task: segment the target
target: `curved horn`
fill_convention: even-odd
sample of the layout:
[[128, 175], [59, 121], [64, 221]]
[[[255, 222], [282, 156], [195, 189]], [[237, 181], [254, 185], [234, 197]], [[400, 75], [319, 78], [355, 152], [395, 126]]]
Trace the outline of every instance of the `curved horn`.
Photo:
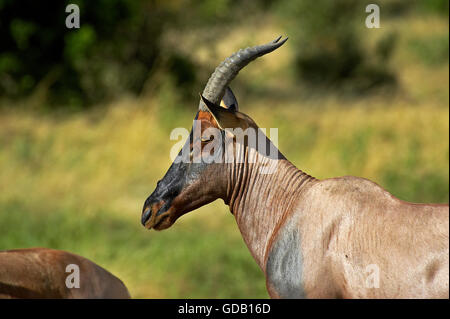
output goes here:
[[[286, 42], [288, 38], [286, 38], [280, 41], [281, 36], [271, 42], [263, 45], [251, 47], [244, 49], [242, 49], [225, 59], [215, 70], [209, 79], [202, 94], [205, 98], [214, 103], [219, 104], [229, 83], [233, 80], [240, 70], [253, 60], [257, 58], [273, 51], [278, 48]], [[199, 110], [206, 111], [207, 109], [202, 100], [200, 99]]]

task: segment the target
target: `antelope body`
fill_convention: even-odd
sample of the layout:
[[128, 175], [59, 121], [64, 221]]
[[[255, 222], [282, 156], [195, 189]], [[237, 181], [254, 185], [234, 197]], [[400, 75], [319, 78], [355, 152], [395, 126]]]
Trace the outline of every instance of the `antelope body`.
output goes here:
[[[0, 251], [0, 298], [27, 298], [25, 299], [44, 298], [87, 298], [91, 299], [102, 298], [111, 298], [115, 299], [130, 298], [128, 291], [122, 281], [101, 267], [86, 258], [65, 251], [42, 248], [31, 248], [29, 249], [23, 249]], [[71, 272], [66, 272], [66, 267], [71, 264], [79, 266], [79, 273], [80, 277], [79, 288], [68, 288], [65, 281]]]
[[[274, 298], [449, 298], [449, 206], [438, 204], [416, 204], [399, 200], [378, 185], [366, 179], [351, 176], [319, 180], [299, 170], [278, 151], [270, 155], [244, 140], [239, 142], [232, 129], [260, 129], [250, 117], [238, 111], [238, 103], [228, 85], [241, 69], [252, 60], [276, 49], [286, 41], [279, 38], [269, 44], [238, 51], [221, 63], [210, 78], [203, 92], [193, 129], [201, 132], [199, 139], [192, 133], [176, 160], [144, 204], [141, 221], [146, 228], [160, 230], [170, 227], [181, 215], [220, 198], [229, 206], [247, 246], [266, 277], [266, 285], [270, 296]], [[231, 136], [233, 161], [225, 161], [227, 145], [223, 140]], [[221, 133], [213, 137], [208, 133], [212, 127]], [[274, 146], [264, 135], [263, 144]], [[262, 168], [269, 169], [271, 173], [262, 173]], [[211, 148], [220, 150], [211, 155]], [[203, 161], [194, 161], [199, 155]], [[188, 149], [188, 157], [183, 151]]]

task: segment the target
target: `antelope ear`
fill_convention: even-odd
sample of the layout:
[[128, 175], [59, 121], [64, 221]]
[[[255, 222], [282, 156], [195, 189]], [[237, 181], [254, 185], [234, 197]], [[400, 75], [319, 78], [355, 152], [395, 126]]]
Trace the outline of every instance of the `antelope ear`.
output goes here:
[[230, 87], [227, 86], [225, 90], [225, 93], [220, 104], [220, 106], [224, 107], [230, 110], [237, 111], [238, 111], [238, 104], [237, 100]]
[[233, 129], [240, 128], [244, 130], [250, 127], [258, 128], [257, 126], [251, 118], [244, 114], [235, 110], [222, 107], [211, 102], [201, 95], [201, 98], [216, 121], [221, 129], [225, 130], [229, 129]]

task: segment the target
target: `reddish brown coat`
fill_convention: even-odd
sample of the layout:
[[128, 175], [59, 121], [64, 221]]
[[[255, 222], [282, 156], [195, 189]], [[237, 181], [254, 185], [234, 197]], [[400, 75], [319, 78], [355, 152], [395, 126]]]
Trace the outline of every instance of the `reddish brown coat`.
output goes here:
[[[128, 291], [122, 281], [104, 269], [86, 258], [65, 251], [43, 248], [32, 248], [28, 249], [23, 249], [0, 251], [0, 298], [121, 298], [130, 298]], [[66, 278], [71, 274], [65, 270], [68, 264], [74, 264], [79, 266], [80, 282], [80, 288], [68, 288], [66, 285]]]

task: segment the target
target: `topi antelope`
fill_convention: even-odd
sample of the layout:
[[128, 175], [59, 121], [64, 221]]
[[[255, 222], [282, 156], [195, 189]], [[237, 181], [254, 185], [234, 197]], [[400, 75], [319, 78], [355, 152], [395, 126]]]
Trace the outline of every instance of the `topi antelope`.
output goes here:
[[[127, 299], [131, 297], [122, 281], [101, 267], [86, 258], [65, 251], [42, 248], [31, 248], [23, 249], [0, 251], [0, 298], [42, 299], [47, 298], [57, 299], [61, 298], [92, 299], [104, 298], [113, 299]], [[67, 284], [68, 277], [76, 271], [72, 268], [66, 268], [70, 265], [78, 267], [79, 282], [74, 286]]]
[[[418, 204], [401, 201], [370, 180], [350, 176], [318, 180], [298, 169], [277, 150], [268, 155], [246, 139], [239, 139], [233, 135], [239, 129], [259, 128], [252, 119], [238, 110], [238, 103], [228, 85], [241, 69], [251, 61], [280, 47], [287, 40], [280, 37], [271, 43], [241, 50], [224, 60], [214, 71], [203, 92], [190, 137], [167, 172], [144, 204], [141, 221], [146, 228], [160, 230], [168, 228], [182, 215], [220, 198], [229, 206], [247, 246], [265, 275], [268, 293], [273, 298], [449, 298], [449, 206], [441, 204]], [[258, 135], [258, 145], [273, 145], [265, 135]], [[210, 129], [217, 129], [221, 134], [211, 136]], [[264, 172], [260, 168], [271, 169], [270, 173]], [[226, 152], [230, 145], [231, 140], [232, 152]], [[201, 132], [195, 137], [194, 130]], [[211, 149], [218, 150], [211, 155]]]

